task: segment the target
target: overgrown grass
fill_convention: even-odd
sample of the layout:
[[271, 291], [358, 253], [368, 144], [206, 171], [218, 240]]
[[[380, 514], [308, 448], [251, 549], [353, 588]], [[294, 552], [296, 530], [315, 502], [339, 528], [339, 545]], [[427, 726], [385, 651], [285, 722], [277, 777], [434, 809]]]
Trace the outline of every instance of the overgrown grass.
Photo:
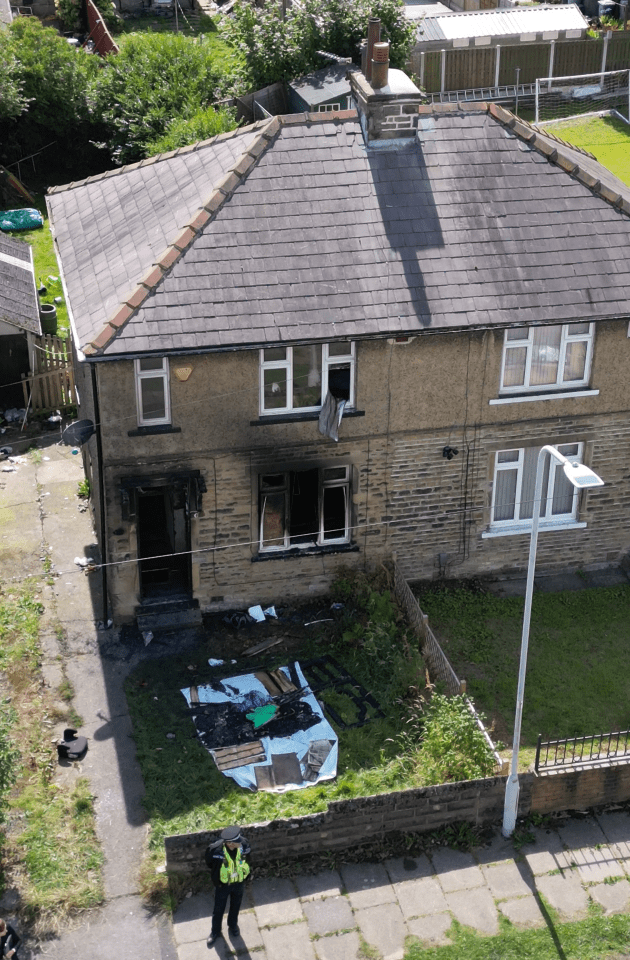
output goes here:
[[[40, 930], [58, 930], [69, 915], [78, 909], [95, 905], [102, 901], [101, 854], [95, 831], [91, 797], [85, 780], [63, 785], [55, 784], [56, 752], [50, 741], [52, 721], [67, 720], [71, 713], [61, 712], [54, 705], [49, 689], [43, 684], [40, 671], [39, 621], [43, 610], [37, 594], [37, 581], [31, 581], [0, 592], [0, 668], [5, 676], [11, 704], [11, 747], [14, 751], [14, 784], [9, 797], [8, 830], [3, 842], [3, 862], [7, 878], [20, 890], [22, 914]], [[62, 684], [62, 694], [70, 690]]]
[[[522, 728], [522, 745], [533, 749], [539, 733], [553, 738], [580, 736], [630, 728], [630, 646], [627, 639], [630, 620], [630, 586], [623, 586], [548, 594], [535, 593], [533, 602]], [[495, 720], [500, 738], [508, 739], [513, 729], [523, 612], [523, 598], [500, 598], [466, 586], [429, 588], [418, 592], [419, 601], [458, 675], [467, 679], [469, 691], [478, 705]]]
[[584, 920], [570, 923], [558, 923], [552, 913], [543, 906], [548, 926], [534, 930], [518, 930], [505, 919], [500, 920], [501, 933], [495, 937], [482, 937], [456, 923], [451, 928], [450, 935], [455, 942], [451, 945], [425, 949], [417, 940], [414, 944], [409, 938], [404, 960], [559, 960], [622, 960], [628, 956], [628, 944], [630, 940], [630, 915], [605, 916], [595, 913]]
[[589, 118], [576, 118], [563, 122], [554, 123], [549, 126], [549, 131], [567, 142], [590, 152], [607, 168], [625, 183], [630, 185], [630, 126], [618, 118], [612, 117], [593, 117]]
[[[179, 16], [179, 33], [194, 42], [201, 43], [207, 46], [222, 77], [227, 78], [235, 76], [242, 62], [242, 55], [219, 34], [215, 19], [202, 14], [197, 24], [189, 24], [184, 17]], [[123, 32], [115, 37], [116, 42], [122, 49], [130, 38], [139, 34], [163, 33], [168, 34], [175, 34], [174, 19], [151, 16], [124, 20]], [[209, 98], [213, 91], [208, 91]]]
[[[146, 791], [145, 804], [151, 823], [150, 845], [157, 859], [162, 853], [162, 842], [165, 835], [205, 830], [231, 822], [249, 823], [325, 811], [330, 801], [368, 795], [442, 781], [449, 777], [451, 758], [443, 749], [442, 726], [436, 736], [436, 748], [428, 759], [422, 757], [421, 722], [415, 722], [417, 736], [410, 736], [405, 721], [420, 709], [418, 697], [425, 680], [424, 664], [418, 651], [407, 639], [404, 621], [386, 589], [375, 589], [366, 582], [347, 580], [336, 589], [346, 602], [345, 612], [330, 634], [305, 641], [295, 658], [301, 661], [330, 651], [357, 681], [373, 694], [385, 714], [361, 727], [336, 731], [339, 736], [339, 759], [337, 780], [280, 795], [247, 792], [219, 773], [212, 759], [197, 738], [180, 689], [208, 681], [211, 672], [204, 664], [210, 652], [204, 648], [185, 662], [179, 657], [145, 663], [127, 682], [127, 694]], [[352, 703], [342, 695], [328, 692], [325, 697], [350, 723], [355, 717]], [[473, 776], [489, 772], [493, 762], [485, 752], [486, 768], [472, 763], [467, 768]], [[231, 667], [231, 676], [257, 669], [250, 661]], [[466, 708], [461, 726], [470, 725], [471, 719]], [[269, 666], [288, 662], [286, 655]], [[430, 716], [440, 716], [438, 703]]]
[[[35, 195], [36, 206], [44, 218], [44, 224], [42, 228], [23, 232], [13, 235], [17, 238], [26, 241], [33, 247], [34, 271], [38, 287], [40, 279], [47, 288], [47, 293], [39, 298], [40, 303], [53, 303], [55, 296], [62, 295], [62, 289], [53, 289], [53, 285], [47, 283], [47, 276], [59, 278], [60, 274], [48, 221], [45, 199], [42, 195]], [[64, 297], [63, 302], [56, 304], [57, 312], [57, 331], [59, 336], [67, 336], [69, 329], [68, 313]], [[20, 202], [19, 206], [28, 204]]]

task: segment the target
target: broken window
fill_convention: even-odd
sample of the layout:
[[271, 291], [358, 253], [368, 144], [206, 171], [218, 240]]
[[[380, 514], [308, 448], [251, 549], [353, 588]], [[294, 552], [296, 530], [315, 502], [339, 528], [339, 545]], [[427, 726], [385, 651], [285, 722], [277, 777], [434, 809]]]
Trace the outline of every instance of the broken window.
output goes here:
[[266, 551], [350, 542], [350, 468], [346, 466], [286, 472], [260, 475], [260, 549]]
[[354, 343], [350, 341], [335, 341], [328, 344], [314, 344], [289, 347], [276, 347], [260, 350], [260, 413], [266, 415], [293, 412], [314, 412], [319, 411], [329, 390], [336, 399], [345, 400], [349, 406], [354, 406], [354, 386], [355, 354]]
[[162, 424], [167, 424], [171, 423], [170, 409], [169, 370], [167, 358], [150, 358], [135, 359], [135, 375], [138, 421], [138, 425], [143, 426]]

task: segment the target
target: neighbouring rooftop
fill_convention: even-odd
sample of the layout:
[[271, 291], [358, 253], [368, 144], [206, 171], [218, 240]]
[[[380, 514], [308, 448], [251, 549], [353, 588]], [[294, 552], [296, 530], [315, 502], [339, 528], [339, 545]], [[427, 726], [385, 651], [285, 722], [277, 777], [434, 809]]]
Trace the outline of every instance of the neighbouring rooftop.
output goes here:
[[[535, 40], [538, 34], [541, 39], [557, 39], [560, 34], [569, 39], [581, 38], [588, 28], [588, 23], [575, 3], [553, 5], [484, 10], [455, 13], [433, 13], [430, 9], [418, 24], [416, 42], [421, 44], [439, 41], [455, 41], [478, 38], [491, 38], [522, 37], [526, 40]], [[556, 35], [547, 37], [548, 32]]]

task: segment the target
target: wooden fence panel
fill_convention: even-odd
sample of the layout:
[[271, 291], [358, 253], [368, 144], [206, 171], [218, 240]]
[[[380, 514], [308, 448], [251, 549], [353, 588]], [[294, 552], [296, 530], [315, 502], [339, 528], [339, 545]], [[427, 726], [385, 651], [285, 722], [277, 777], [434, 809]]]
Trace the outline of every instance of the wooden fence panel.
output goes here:
[[601, 69], [603, 49], [603, 39], [589, 39], [582, 41], [572, 41], [557, 42], [555, 54], [553, 75], [559, 77], [594, 73]]
[[[473, 87], [488, 87], [494, 84], [496, 53], [492, 46], [483, 48], [453, 49], [446, 51], [445, 90], [459, 90]], [[474, 84], [470, 81], [474, 79]]]
[[53, 335], [34, 337], [34, 363], [35, 369], [23, 378], [24, 405], [34, 412], [59, 409], [63, 410], [76, 404], [76, 396], [71, 352], [69, 340]]
[[535, 82], [536, 78], [548, 76], [550, 44], [533, 44], [531, 45], [509, 46], [501, 47], [501, 54], [499, 78], [500, 85], [512, 85], [516, 83], [516, 68], [520, 68], [519, 83], [528, 84]]

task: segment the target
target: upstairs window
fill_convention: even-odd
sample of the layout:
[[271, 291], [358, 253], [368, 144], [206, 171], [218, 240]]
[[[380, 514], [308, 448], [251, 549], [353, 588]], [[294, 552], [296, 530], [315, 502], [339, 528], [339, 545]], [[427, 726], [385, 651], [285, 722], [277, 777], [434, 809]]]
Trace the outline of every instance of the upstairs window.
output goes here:
[[327, 344], [267, 348], [260, 351], [260, 415], [319, 412], [329, 390], [338, 399], [346, 400], [348, 406], [354, 407], [355, 357], [355, 344], [349, 341], [337, 341]]
[[303, 548], [348, 543], [350, 538], [350, 466], [276, 473], [259, 476], [260, 551], [284, 550], [294, 547]]
[[167, 358], [151, 358], [135, 359], [135, 373], [138, 425], [143, 426], [166, 424], [171, 423], [169, 380], [169, 370]]
[[[493, 490], [491, 526], [496, 527], [514, 528], [514, 533], [530, 529], [534, 508], [535, 483], [539, 446], [499, 451], [496, 455]], [[546, 455], [543, 467], [543, 481], [541, 499], [539, 507], [541, 525], [572, 522], [577, 520], [578, 491], [565, 476], [562, 465]], [[569, 459], [581, 459], [583, 445], [579, 443], [558, 445], [556, 449]]]
[[589, 381], [594, 331], [594, 323], [581, 323], [509, 329], [505, 331], [501, 384], [502, 392], [522, 392], [569, 389], [586, 385]]

